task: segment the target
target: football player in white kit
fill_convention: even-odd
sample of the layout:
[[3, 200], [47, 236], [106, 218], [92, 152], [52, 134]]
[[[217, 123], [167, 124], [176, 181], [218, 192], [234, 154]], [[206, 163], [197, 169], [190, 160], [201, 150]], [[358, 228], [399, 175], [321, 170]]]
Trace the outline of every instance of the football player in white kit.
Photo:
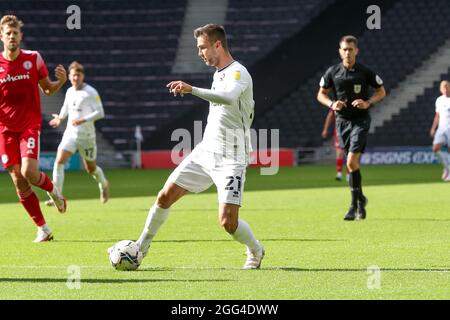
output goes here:
[[450, 181], [450, 166], [448, 154], [443, 153], [441, 150], [443, 145], [446, 145], [450, 153], [450, 82], [446, 80], [440, 82], [440, 92], [443, 94], [437, 98], [435, 105], [436, 111], [433, 123], [430, 132], [431, 137], [434, 137], [432, 149], [435, 154], [442, 164], [443, 166], [443, 170], [442, 179], [445, 181]]
[[[59, 114], [53, 114], [53, 119], [48, 123], [54, 128], [58, 127], [64, 119], [68, 116], [67, 126], [57, 152], [53, 170], [53, 180], [61, 191], [63, 189], [64, 177], [64, 165], [74, 153], [79, 152], [86, 170], [97, 182], [100, 192], [100, 202], [107, 203], [109, 196], [109, 184], [102, 169], [96, 163], [96, 157], [97, 153], [96, 138], [94, 122], [104, 117], [104, 111], [100, 97], [96, 89], [84, 82], [85, 73], [83, 65], [74, 60], [69, 67], [69, 77], [72, 87], [67, 90], [64, 103]], [[53, 205], [53, 203], [50, 199], [46, 204]]]
[[176, 201], [189, 192], [198, 193], [204, 191], [214, 184], [217, 188], [219, 207], [219, 220], [221, 225], [234, 239], [247, 246], [247, 258], [243, 269], [259, 269], [264, 253], [264, 248], [255, 237], [249, 225], [243, 220], [238, 217], [239, 209], [242, 203], [242, 194], [244, 190], [246, 167], [249, 162], [250, 147], [250, 128], [254, 114], [254, 107], [252, 79], [246, 68], [238, 62], [233, 59], [228, 50], [225, 31], [223, 27], [218, 25], [209, 24], [195, 30], [194, 35], [197, 40], [198, 54], [204, 61], [206, 65], [216, 68], [211, 89], [196, 88], [182, 81], [172, 81], [167, 86], [174, 96], [178, 95], [191, 94], [210, 102], [209, 113], [203, 139], [171, 174], [150, 210], [143, 232], [137, 242], [145, 257], [157, 231], [167, 218], [171, 207]]

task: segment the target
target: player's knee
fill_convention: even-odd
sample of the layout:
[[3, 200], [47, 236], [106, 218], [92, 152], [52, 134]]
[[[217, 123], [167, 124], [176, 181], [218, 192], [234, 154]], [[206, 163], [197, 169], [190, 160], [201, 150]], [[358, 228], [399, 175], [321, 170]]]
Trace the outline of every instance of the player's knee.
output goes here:
[[86, 166], [85, 169], [87, 173], [91, 175], [94, 174], [96, 168], [94, 168]]
[[347, 164], [347, 168], [349, 172], [351, 172], [355, 171], [359, 169], [359, 163], [351, 161], [350, 160]]
[[21, 171], [21, 175], [27, 180], [31, 182], [35, 182], [36, 179], [39, 179], [39, 174], [36, 173], [32, 168], [28, 168], [22, 167]]
[[12, 178], [13, 183], [15, 187], [17, 193], [26, 191], [29, 187], [29, 184], [26, 178], [21, 175], [14, 175]]

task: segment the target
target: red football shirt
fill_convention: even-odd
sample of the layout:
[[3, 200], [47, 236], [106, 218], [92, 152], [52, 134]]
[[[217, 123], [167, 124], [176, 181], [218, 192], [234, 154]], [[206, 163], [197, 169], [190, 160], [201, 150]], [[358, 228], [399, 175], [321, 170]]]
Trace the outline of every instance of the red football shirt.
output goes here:
[[0, 52], [0, 132], [10, 131], [13, 132], [21, 132], [27, 129], [40, 129], [42, 120], [40, 104], [39, 86], [38, 85], [40, 80], [48, 76], [48, 70], [40, 54], [36, 51], [20, 50], [18, 57], [13, 61], [6, 60]]

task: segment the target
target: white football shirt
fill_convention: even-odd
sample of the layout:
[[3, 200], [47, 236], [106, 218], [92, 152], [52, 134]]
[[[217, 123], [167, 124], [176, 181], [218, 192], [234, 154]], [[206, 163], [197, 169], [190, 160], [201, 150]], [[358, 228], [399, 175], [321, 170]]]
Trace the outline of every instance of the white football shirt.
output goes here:
[[438, 127], [439, 129], [443, 129], [450, 128], [450, 97], [449, 97], [442, 95], [436, 99], [436, 104], [435, 102], [436, 109], [436, 113], [439, 113], [439, 122]]
[[[94, 123], [95, 121], [104, 117], [104, 111], [100, 97], [96, 89], [87, 84], [83, 84], [83, 86], [80, 90], [76, 90], [73, 86], [67, 90], [64, 103], [59, 115], [60, 118], [65, 119], [68, 115], [68, 120], [65, 135], [69, 135], [74, 137], [87, 138], [95, 137], [95, 128]], [[87, 121], [77, 126], [72, 126], [72, 120], [79, 118], [83, 118]]]
[[253, 84], [251, 76], [245, 67], [235, 60], [227, 66], [215, 72], [212, 85], [211, 90], [193, 87], [192, 94], [210, 102], [209, 112], [206, 126], [202, 141], [199, 145], [205, 149], [223, 155], [227, 158], [233, 157], [239, 161], [248, 163], [251, 150], [251, 140], [250, 129], [254, 116]]

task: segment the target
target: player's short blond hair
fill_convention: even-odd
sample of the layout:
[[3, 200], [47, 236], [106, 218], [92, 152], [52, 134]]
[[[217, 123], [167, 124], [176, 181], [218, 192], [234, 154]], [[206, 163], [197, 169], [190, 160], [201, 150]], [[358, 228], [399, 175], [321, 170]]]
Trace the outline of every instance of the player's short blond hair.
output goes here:
[[201, 36], [206, 36], [206, 37], [210, 43], [215, 43], [216, 41], [220, 41], [222, 46], [224, 50], [228, 51], [228, 48], [226, 34], [224, 27], [220, 25], [214, 24], [208, 24], [206, 25], [198, 28], [194, 30], [194, 36], [196, 39]]
[[69, 66], [68, 70], [69, 74], [72, 68], [73, 70], [74, 68], [75, 72], [80, 72], [84, 74], [85, 74], [85, 70], [83, 65], [77, 61], [73, 61]]
[[1, 18], [0, 23], [1, 30], [3, 30], [3, 26], [8, 25], [8, 26], [21, 29], [24, 25], [22, 21], [18, 19], [15, 15], [6, 15]]

